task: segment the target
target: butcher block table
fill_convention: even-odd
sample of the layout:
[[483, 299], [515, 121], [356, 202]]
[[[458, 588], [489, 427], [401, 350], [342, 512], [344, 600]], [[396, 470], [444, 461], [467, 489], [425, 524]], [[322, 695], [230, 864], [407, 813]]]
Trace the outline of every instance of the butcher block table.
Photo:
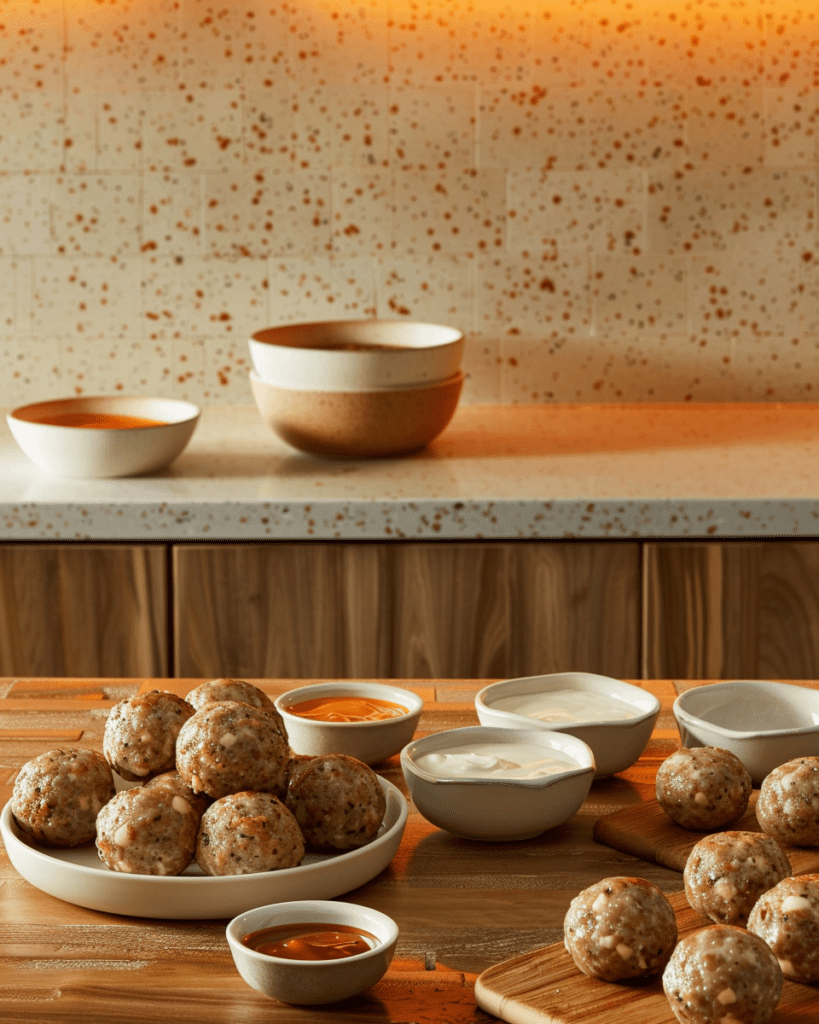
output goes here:
[[[0, 843], [0, 1021], [32, 1024], [153, 1022], [241, 1024], [326, 1024], [330, 1021], [383, 1024], [454, 1024], [497, 1020], [477, 1005], [474, 984], [490, 967], [561, 941], [565, 911], [576, 892], [608, 875], [638, 875], [653, 881], [670, 895], [683, 889], [680, 872], [596, 841], [592, 831], [600, 817], [652, 804], [657, 766], [680, 744], [670, 709], [677, 693], [694, 682], [642, 681], [637, 684], [657, 695], [663, 708], [650, 743], [636, 766], [618, 776], [595, 782], [581, 811], [564, 825], [526, 842], [484, 843], [461, 840], [431, 825], [411, 807], [401, 847], [389, 866], [368, 884], [338, 898], [378, 909], [395, 919], [401, 931], [393, 964], [384, 979], [364, 995], [329, 1007], [292, 1007], [264, 997], [248, 987], [236, 972], [225, 937], [226, 920], [164, 920], [117, 916], [76, 906], [41, 892], [18, 875]], [[167, 689], [184, 696], [202, 679], [0, 679], [0, 749], [3, 805], [9, 799], [17, 769], [33, 756], [55, 747], [78, 746], [101, 750], [106, 714], [115, 703], [142, 690]], [[473, 696], [488, 680], [398, 680], [426, 701], [417, 735], [477, 724]], [[397, 756], [377, 769], [407, 795]], [[252, 680], [273, 696], [295, 686], [294, 680]], [[628, 1019], [612, 1012], [612, 1024]], [[565, 1021], [575, 1019], [567, 1005]], [[545, 1019], [534, 1012], [533, 1024]]]

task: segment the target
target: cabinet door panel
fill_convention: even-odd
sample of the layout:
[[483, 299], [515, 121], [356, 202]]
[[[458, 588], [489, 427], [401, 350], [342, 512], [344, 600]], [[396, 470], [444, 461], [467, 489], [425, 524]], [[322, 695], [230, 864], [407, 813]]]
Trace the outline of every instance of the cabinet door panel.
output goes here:
[[0, 675], [134, 677], [162, 677], [168, 674], [166, 549], [162, 546], [72, 545], [0, 545]]
[[797, 679], [816, 678], [819, 671], [819, 543], [808, 541], [791, 542], [781, 540], [766, 542], [657, 543], [645, 545], [644, 673], [650, 678], [723, 678]]
[[303, 544], [180, 546], [173, 548], [176, 675], [301, 678], [332, 676], [377, 677], [388, 674], [389, 608], [383, 590], [385, 549], [379, 545], [326, 544], [309, 542]]
[[514, 674], [524, 676], [570, 671], [586, 671], [621, 678], [638, 678], [640, 659], [640, 546], [635, 542], [526, 542], [510, 546], [512, 593], [512, 628], [515, 639], [512, 663]]

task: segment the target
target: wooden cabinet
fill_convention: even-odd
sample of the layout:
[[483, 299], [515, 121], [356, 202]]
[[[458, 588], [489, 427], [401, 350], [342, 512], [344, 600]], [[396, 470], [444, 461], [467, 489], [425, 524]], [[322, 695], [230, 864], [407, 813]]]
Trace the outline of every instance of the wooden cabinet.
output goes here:
[[8, 545], [0, 545], [0, 676], [165, 676], [169, 672], [166, 549], [162, 546], [64, 544], [60, 545]]
[[644, 634], [642, 675], [646, 678], [708, 678], [819, 679], [819, 542], [774, 540], [730, 542], [648, 543], [644, 545]]
[[766, 541], [279, 542], [175, 545], [85, 544], [0, 544], [0, 675], [408, 678], [496, 678], [574, 670], [631, 678], [819, 678], [819, 541], [778, 539]]
[[574, 669], [631, 677], [639, 672], [639, 545], [630, 543], [448, 542], [308, 543], [175, 546], [173, 554], [176, 675], [182, 676], [464, 678], [504, 677]]

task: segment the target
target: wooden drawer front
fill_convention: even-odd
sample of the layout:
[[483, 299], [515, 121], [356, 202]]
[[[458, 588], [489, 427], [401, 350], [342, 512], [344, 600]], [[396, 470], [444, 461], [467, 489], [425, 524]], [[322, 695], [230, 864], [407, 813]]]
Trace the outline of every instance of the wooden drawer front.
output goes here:
[[819, 543], [808, 541], [791, 542], [781, 540], [766, 542], [651, 543], [645, 545], [644, 572], [644, 676], [648, 678], [705, 678], [812, 679], [819, 673]]
[[167, 635], [168, 618], [166, 552], [164, 546], [68, 545], [0, 545], [0, 675], [135, 677], [164, 677], [169, 671]]
[[175, 667], [179, 676], [454, 678], [491, 678], [575, 669], [634, 678], [639, 667], [639, 548], [637, 544], [445, 543], [306, 543], [301, 544], [180, 546], [174, 549]]

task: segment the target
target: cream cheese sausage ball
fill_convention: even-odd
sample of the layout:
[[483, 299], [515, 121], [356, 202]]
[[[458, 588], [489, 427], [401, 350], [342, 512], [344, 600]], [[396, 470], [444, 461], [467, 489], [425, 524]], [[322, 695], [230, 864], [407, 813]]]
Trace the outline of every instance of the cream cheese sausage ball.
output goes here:
[[200, 819], [188, 801], [168, 787], [137, 787], [121, 791], [106, 804], [97, 817], [96, 845], [100, 859], [111, 870], [124, 873], [168, 876], [181, 874], [193, 860]]
[[703, 837], [692, 849], [685, 864], [683, 875], [686, 896], [691, 907], [717, 923], [744, 926], [753, 907], [759, 897], [792, 873], [790, 862], [775, 840], [763, 834], [746, 831], [727, 831]]
[[115, 785], [111, 768], [103, 755], [90, 749], [71, 748], [52, 750], [37, 756], [23, 765], [14, 782], [10, 809], [20, 828], [40, 843], [57, 847], [72, 847], [95, 839], [97, 814], [114, 795]]
[[756, 806], [756, 816], [764, 832], [784, 844], [805, 847], [819, 846], [819, 757], [801, 757], [790, 761], [776, 768], [763, 780]]
[[258, 687], [244, 680], [220, 678], [202, 684], [187, 694], [185, 700], [198, 710], [209, 703], [237, 702], [244, 703], [263, 711], [275, 719], [285, 739], [287, 739], [286, 726], [273, 701]]
[[170, 789], [177, 795], [188, 801], [199, 819], [213, 800], [205, 794], [196, 794], [182, 779], [177, 771], [173, 770], [154, 777], [143, 784], [143, 788], [150, 789], [161, 786]]
[[697, 831], [711, 831], [737, 820], [745, 813], [752, 790], [752, 779], [740, 759], [730, 751], [713, 747], [681, 748], [662, 763], [656, 776], [656, 795], [659, 805], [672, 821], [684, 828]]
[[781, 996], [783, 977], [779, 964], [770, 949], [760, 938], [737, 926], [714, 924], [699, 930], [680, 940], [663, 974], [663, 988], [671, 1009], [681, 1024], [766, 1024], [771, 1018]]
[[119, 702], [112, 709], [106, 721], [103, 739], [103, 753], [114, 771], [126, 781], [146, 781], [151, 777], [173, 769], [175, 765], [176, 739], [182, 724], [195, 713], [193, 707], [173, 693], [155, 690]]
[[295, 818], [279, 799], [269, 793], [247, 791], [230, 794], [215, 801], [203, 815], [196, 847], [196, 860], [203, 872], [209, 875], [238, 875], [289, 868], [299, 865], [304, 855], [304, 839]]
[[786, 978], [805, 983], [819, 982], [819, 874], [786, 878], [761, 896], [750, 913], [747, 929], [763, 939], [774, 953]]
[[369, 766], [348, 755], [327, 754], [289, 762], [289, 779], [285, 803], [293, 813], [308, 844], [318, 847], [345, 850], [363, 846], [374, 838], [380, 827], [386, 808], [386, 798], [377, 776]]
[[240, 702], [227, 702], [219, 704], [207, 704], [192, 715], [182, 726], [176, 741], [176, 769], [184, 782], [197, 794], [204, 793], [215, 799], [237, 792], [249, 790], [284, 794], [289, 756], [289, 747], [273, 719], [263, 711]]
[[564, 942], [577, 967], [585, 974], [610, 982], [653, 976], [660, 973], [670, 957], [677, 938], [677, 926], [673, 908], [659, 887], [644, 879], [618, 876], [605, 879], [585, 889], [572, 900], [564, 921]]

